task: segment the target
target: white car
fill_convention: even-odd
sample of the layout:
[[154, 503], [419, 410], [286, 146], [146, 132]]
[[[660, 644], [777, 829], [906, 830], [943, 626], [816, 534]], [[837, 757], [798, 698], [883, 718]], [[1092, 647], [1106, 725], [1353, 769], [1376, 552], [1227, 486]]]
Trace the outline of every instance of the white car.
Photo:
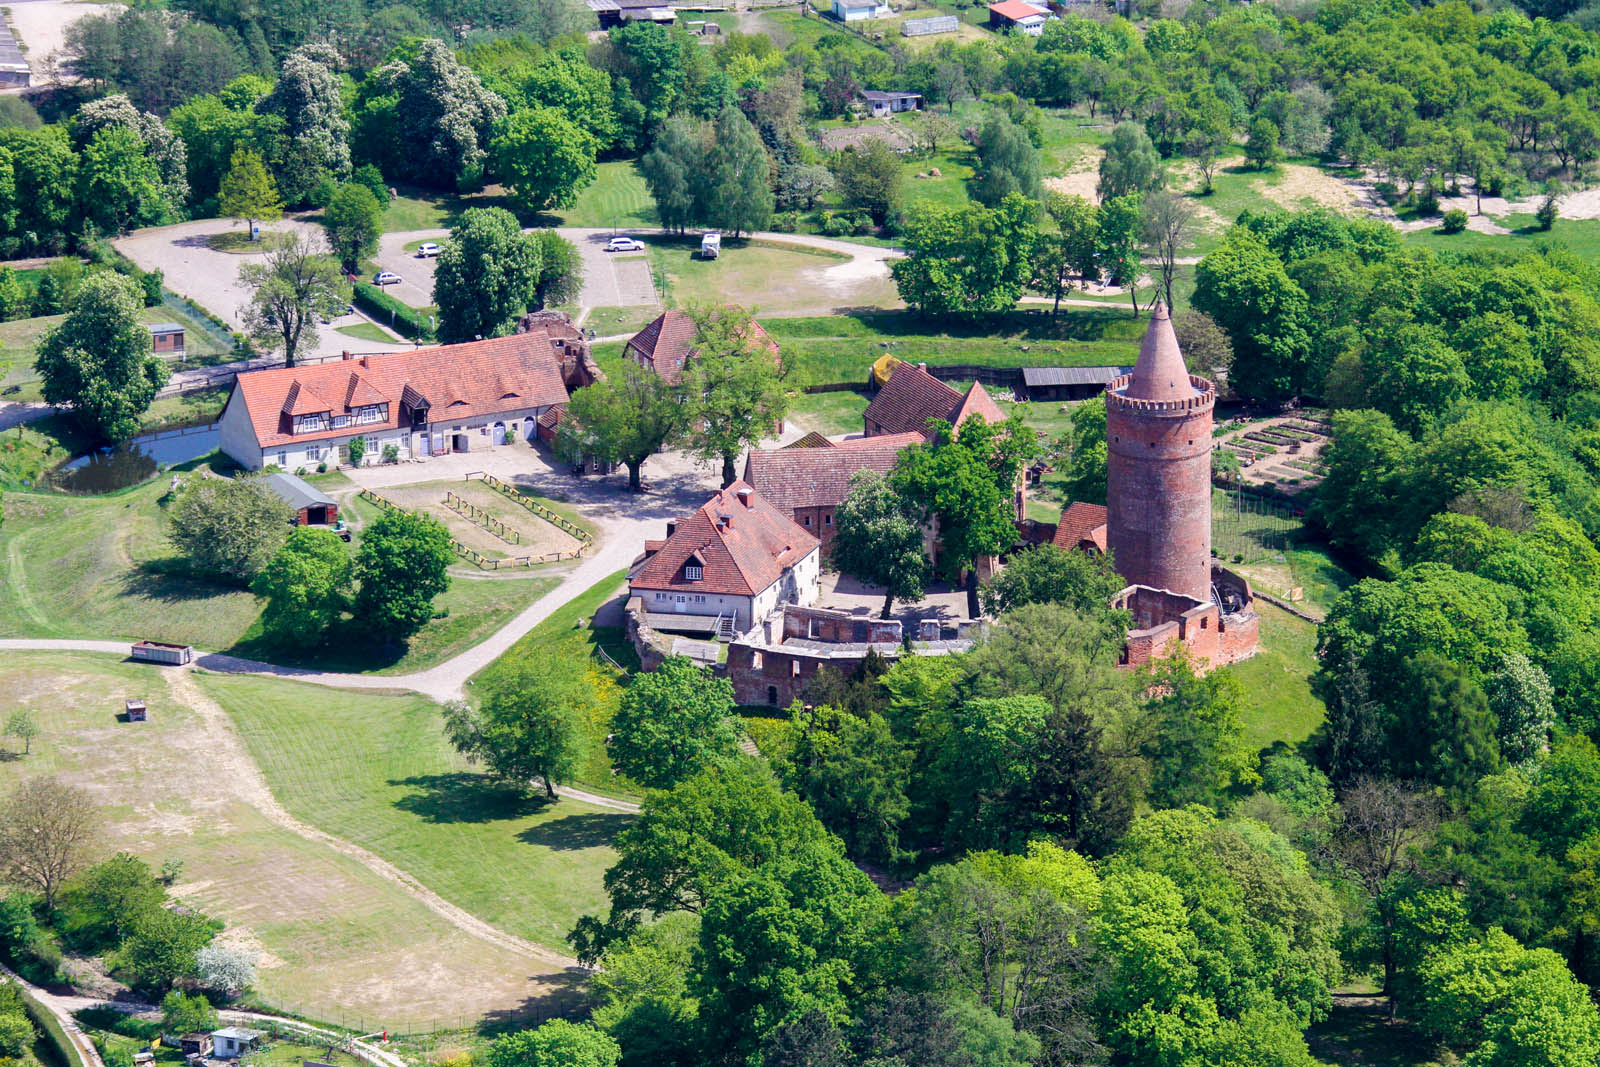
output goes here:
[[618, 236], [611, 239], [606, 248], [607, 252], [632, 252], [644, 250], [644, 245], [634, 238]]
[[398, 274], [388, 271], [380, 271], [373, 277], [373, 284], [381, 287], [401, 283], [402, 279]]
[[433, 242], [424, 242], [418, 248], [416, 252], [416, 258], [428, 258], [437, 257], [440, 253], [440, 245]]

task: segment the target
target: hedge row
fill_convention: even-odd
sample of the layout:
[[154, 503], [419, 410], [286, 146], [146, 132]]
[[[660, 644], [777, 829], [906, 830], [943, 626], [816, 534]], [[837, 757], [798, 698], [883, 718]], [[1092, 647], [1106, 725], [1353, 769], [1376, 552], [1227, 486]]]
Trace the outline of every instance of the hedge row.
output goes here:
[[22, 993], [26, 1012], [41, 1032], [44, 1039], [53, 1049], [58, 1067], [85, 1067], [84, 1058], [53, 1012], [37, 1001], [27, 990], [23, 988]]
[[428, 341], [433, 340], [433, 331], [427, 316], [385, 293], [378, 287], [366, 282], [354, 282], [354, 301], [356, 305], [383, 325], [392, 327], [396, 332], [409, 339]]

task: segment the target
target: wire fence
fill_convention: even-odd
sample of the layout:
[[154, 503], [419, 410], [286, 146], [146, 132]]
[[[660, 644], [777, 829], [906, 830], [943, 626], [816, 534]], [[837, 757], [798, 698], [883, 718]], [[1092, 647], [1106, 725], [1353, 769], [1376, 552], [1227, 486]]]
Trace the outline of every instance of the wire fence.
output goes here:
[[520, 532], [511, 528], [485, 510], [458, 496], [452, 491], [447, 491], [444, 500], [446, 506], [479, 527], [510, 544], [521, 544]]
[[579, 540], [585, 548], [592, 544], [593, 538], [590, 532], [531, 497], [486, 472], [468, 472], [465, 476], [466, 482], [476, 478], [534, 514]]
[[1245, 563], [1265, 561], [1286, 552], [1294, 545], [1303, 526], [1302, 520], [1286, 505], [1238, 489], [1222, 492], [1213, 509], [1212, 538], [1214, 552], [1221, 560]]

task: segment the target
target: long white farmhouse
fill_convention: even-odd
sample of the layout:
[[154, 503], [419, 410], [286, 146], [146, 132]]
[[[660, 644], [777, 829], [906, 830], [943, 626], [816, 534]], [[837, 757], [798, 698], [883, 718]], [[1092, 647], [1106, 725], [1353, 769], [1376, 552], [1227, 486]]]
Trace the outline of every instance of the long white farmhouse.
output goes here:
[[565, 323], [549, 323], [508, 337], [239, 374], [220, 420], [221, 449], [243, 468], [253, 470], [269, 465], [291, 471], [325, 462], [348, 461], [348, 445], [357, 438], [364, 439], [364, 463], [378, 463], [392, 445], [396, 458], [411, 459], [477, 450], [535, 436], [538, 417], [569, 400], [568, 388], [586, 384], [592, 364], [578, 332]]

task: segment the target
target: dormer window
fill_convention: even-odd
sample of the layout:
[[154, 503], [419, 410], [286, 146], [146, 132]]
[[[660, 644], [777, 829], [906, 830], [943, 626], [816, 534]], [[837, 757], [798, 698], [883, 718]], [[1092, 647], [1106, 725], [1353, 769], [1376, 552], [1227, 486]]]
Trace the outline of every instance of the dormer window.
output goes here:
[[687, 563], [684, 569], [685, 581], [699, 581], [703, 579], [703, 566], [692, 563]]
[[294, 433], [298, 434], [305, 433], [321, 432], [328, 429], [328, 417], [327, 412], [296, 416], [294, 422]]

